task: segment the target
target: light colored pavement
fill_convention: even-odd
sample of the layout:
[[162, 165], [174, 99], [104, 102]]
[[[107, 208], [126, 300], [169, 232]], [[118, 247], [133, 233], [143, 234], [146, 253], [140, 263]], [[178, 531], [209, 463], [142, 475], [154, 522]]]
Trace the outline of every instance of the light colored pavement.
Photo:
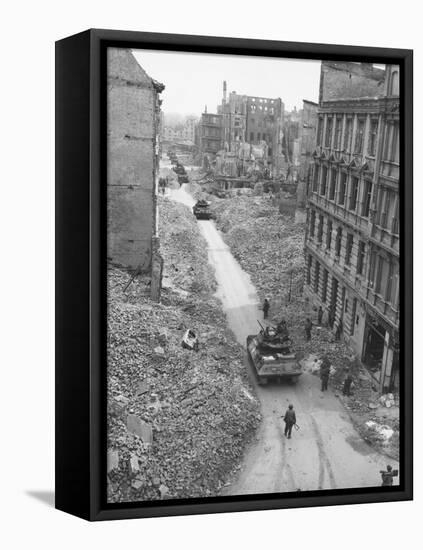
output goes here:
[[[360, 438], [343, 406], [331, 391], [321, 392], [318, 377], [305, 372], [296, 384], [270, 384], [264, 387], [258, 386], [251, 366], [246, 355], [245, 363], [261, 403], [263, 420], [256, 437], [247, 450], [238, 476], [222, 493], [226, 495], [234, 495], [328, 489], [380, 486], [381, 480], [379, 471], [386, 468], [387, 461], [396, 469], [398, 464], [376, 452]], [[217, 295], [221, 300], [227, 315], [228, 322], [238, 341], [245, 346], [247, 336], [258, 332], [257, 319], [262, 320], [262, 313], [258, 308], [258, 298], [249, 276], [243, 271], [224, 242], [213, 221], [202, 220], [197, 223], [207, 242], [209, 261], [215, 270], [218, 287]], [[293, 432], [292, 439], [286, 439], [283, 433], [284, 425], [281, 417], [291, 402], [294, 406], [300, 430]], [[172, 199], [192, 207], [195, 202], [183, 187], [169, 192]]]

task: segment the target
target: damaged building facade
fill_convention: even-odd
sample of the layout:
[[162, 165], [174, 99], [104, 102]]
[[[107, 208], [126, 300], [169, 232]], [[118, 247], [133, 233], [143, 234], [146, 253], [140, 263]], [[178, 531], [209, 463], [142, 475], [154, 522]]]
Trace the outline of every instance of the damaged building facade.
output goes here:
[[203, 167], [208, 164], [214, 164], [216, 171], [223, 175], [234, 177], [245, 175], [253, 170], [257, 170], [272, 176], [279, 176], [285, 166], [285, 158], [282, 151], [283, 128], [284, 118], [284, 104], [280, 98], [267, 98], [238, 94], [235, 90], [227, 94], [227, 84], [224, 80], [222, 102], [217, 107], [216, 113], [211, 114], [206, 111], [202, 114], [198, 130], [198, 145]]
[[387, 65], [384, 70], [368, 64], [323, 62], [321, 69], [317, 134], [313, 170], [308, 186], [308, 201], [305, 246], [306, 278], [306, 292], [314, 305], [323, 307], [336, 335], [345, 339], [378, 383], [381, 392], [398, 388], [399, 380], [399, 123], [399, 67]]
[[135, 272], [152, 273], [152, 295], [156, 298], [160, 293], [161, 268], [162, 262], [159, 252], [159, 243], [157, 233], [157, 180], [160, 151], [161, 101], [159, 96], [165, 87], [147, 75], [129, 50], [121, 48], [108, 48], [108, 78], [107, 101], [108, 131], [107, 170], [107, 213], [108, 233], [107, 252], [108, 262]]

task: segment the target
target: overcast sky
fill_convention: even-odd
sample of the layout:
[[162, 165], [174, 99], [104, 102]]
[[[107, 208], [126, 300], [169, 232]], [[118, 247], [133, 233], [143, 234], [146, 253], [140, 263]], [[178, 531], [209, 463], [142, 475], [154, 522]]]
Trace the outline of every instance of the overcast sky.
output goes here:
[[227, 92], [235, 91], [240, 94], [273, 98], [281, 97], [287, 110], [292, 110], [294, 106], [301, 108], [303, 99], [318, 102], [318, 95], [320, 71], [320, 61], [315, 61], [207, 54], [199, 54], [144, 50], [132, 50], [139, 63], [153, 79], [163, 83], [166, 87], [161, 96], [163, 100], [162, 110], [166, 113], [194, 114], [200, 116], [206, 104], [208, 112], [216, 112], [216, 106], [221, 103], [223, 91], [223, 80], [227, 80]]

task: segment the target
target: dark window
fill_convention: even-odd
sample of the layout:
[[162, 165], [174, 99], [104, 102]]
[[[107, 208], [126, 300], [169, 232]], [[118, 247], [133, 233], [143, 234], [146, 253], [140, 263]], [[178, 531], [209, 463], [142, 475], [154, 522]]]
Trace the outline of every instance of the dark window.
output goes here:
[[326, 147], [330, 147], [331, 143], [332, 133], [333, 121], [333, 117], [328, 117], [326, 123], [325, 145]]
[[365, 257], [365, 244], [363, 241], [359, 241], [358, 248], [357, 269], [357, 274], [361, 275], [363, 274]]
[[354, 211], [356, 210], [358, 194], [358, 185], [359, 181], [357, 177], [352, 177], [351, 180], [351, 192], [350, 197], [349, 208], [350, 210]]
[[310, 236], [313, 237], [314, 237], [315, 227], [315, 220], [316, 212], [313, 210], [311, 210], [310, 215]]
[[268, 154], [271, 158], [272, 154], [272, 149], [270, 146], [268, 150]]
[[341, 252], [342, 234], [342, 228], [340, 227], [338, 227], [336, 235], [335, 248], [335, 255], [339, 257]]
[[350, 333], [351, 337], [354, 333], [356, 321], [357, 303], [357, 299], [355, 298], [354, 297], [353, 301], [351, 317]]
[[312, 260], [312, 256], [310, 254], [308, 257], [307, 280], [307, 284], [310, 285], [311, 279]]
[[313, 188], [313, 192], [317, 192], [318, 190], [318, 186], [320, 171], [320, 167], [317, 165], [315, 165], [314, 170]]
[[324, 196], [326, 195], [327, 181], [327, 169], [325, 165], [324, 167], [323, 165], [322, 170], [321, 188], [320, 193], [323, 197]]
[[330, 250], [331, 246], [332, 238], [333, 222], [330, 220], [328, 220], [327, 224], [326, 243], [326, 249], [329, 250]]
[[320, 266], [319, 262], [316, 261], [315, 270], [314, 288], [314, 292], [317, 293], [318, 291], [320, 275]]
[[372, 181], [366, 180], [365, 183], [365, 190], [363, 199], [362, 212], [362, 216], [365, 217], [369, 217], [372, 189]]
[[334, 200], [335, 197], [336, 181], [337, 174], [336, 169], [331, 169], [330, 173], [331, 173], [330, 185], [329, 192], [329, 200]]
[[317, 240], [320, 244], [322, 241], [323, 229], [324, 219], [323, 215], [319, 215], [319, 220], [317, 234]]
[[349, 152], [351, 149], [352, 129], [352, 122], [353, 124], [352, 118], [348, 118], [346, 121], [344, 139], [344, 150]]
[[353, 244], [353, 236], [352, 234], [348, 234], [347, 236], [346, 243], [346, 248], [345, 263], [346, 265], [350, 265], [351, 260], [351, 256]]
[[261, 139], [261, 135], [259, 131], [257, 134], [257, 141], [260, 141]]
[[357, 124], [356, 136], [354, 152], [357, 154], [362, 153], [363, 149], [365, 121], [364, 119], [358, 119]]
[[250, 142], [254, 142], [254, 132], [250, 132]]
[[338, 204], [343, 205], [344, 205], [345, 201], [346, 186], [347, 180], [347, 174], [343, 172], [341, 172], [340, 178], [339, 189]]
[[323, 125], [323, 117], [319, 117], [318, 123], [317, 138], [317, 145], [320, 146], [322, 145]]
[[342, 126], [342, 120], [341, 116], [336, 118], [335, 127], [335, 141], [334, 148], [338, 150], [341, 148], [341, 144], [342, 132], [341, 134]]
[[376, 155], [376, 147], [378, 128], [378, 122], [376, 119], [372, 119], [370, 124], [369, 143], [368, 149], [368, 153], [371, 157]]

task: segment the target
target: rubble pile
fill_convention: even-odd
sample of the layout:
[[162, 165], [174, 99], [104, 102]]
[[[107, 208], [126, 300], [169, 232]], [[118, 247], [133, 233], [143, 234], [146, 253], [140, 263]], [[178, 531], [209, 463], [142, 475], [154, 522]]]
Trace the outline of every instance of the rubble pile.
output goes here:
[[[196, 497], [215, 496], [238, 464], [244, 449], [260, 422], [259, 405], [245, 373], [242, 350], [226, 327], [225, 317], [213, 295], [215, 284], [213, 275], [207, 267], [207, 254], [193, 218], [182, 211], [185, 207], [163, 199], [160, 203], [160, 226], [161, 250], [168, 273], [160, 305], [149, 299], [149, 277], [139, 277], [131, 281], [129, 273], [116, 269], [108, 269], [108, 453], [107, 457], [108, 497], [110, 502], [121, 502]], [[182, 348], [183, 333], [189, 328], [194, 329], [199, 338], [199, 352]]]

